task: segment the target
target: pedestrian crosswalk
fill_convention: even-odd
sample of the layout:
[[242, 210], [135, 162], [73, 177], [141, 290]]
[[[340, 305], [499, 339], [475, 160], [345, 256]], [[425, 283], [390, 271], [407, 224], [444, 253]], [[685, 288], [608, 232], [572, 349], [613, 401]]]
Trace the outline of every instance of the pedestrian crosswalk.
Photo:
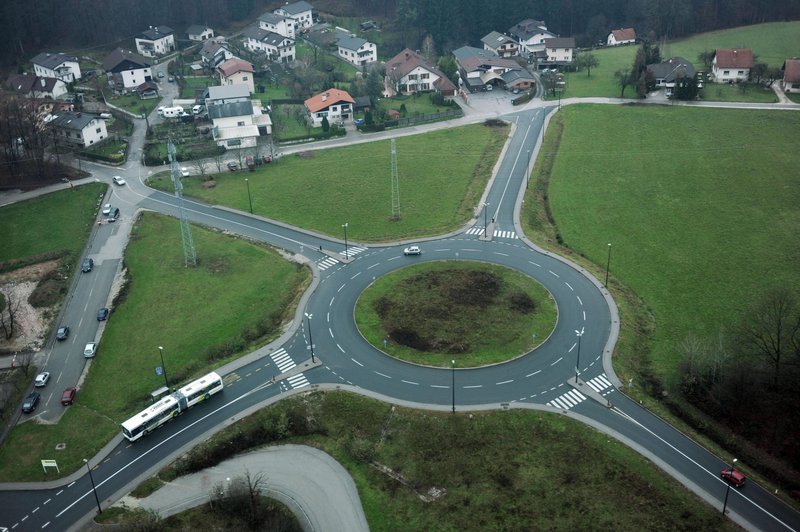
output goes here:
[[[517, 239], [518, 238], [515, 231], [509, 231], [497, 229], [493, 231], [492, 237], [496, 238]], [[472, 235], [483, 235], [484, 231], [484, 226], [474, 226], [467, 230], [465, 234]]]
[[351, 258], [356, 255], [367, 250], [368, 248], [356, 246], [350, 246], [345, 250], [339, 251], [339, 255], [343, 257], [347, 257]]
[[[352, 259], [354, 256], [367, 250], [368, 248], [357, 246], [348, 246], [346, 250], [344, 248], [338, 253], [342, 260], [348, 259]], [[325, 257], [317, 262], [318, 268], [323, 271], [341, 262], [333, 257]]]
[[310, 384], [306, 377], [301, 373], [285, 379], [291, 384], [293, 388], [300, 388], [305, 387], [310, 385]]
[[339, 261], [331, 257], [327, 257], [317, 262], [318, 268], [323, 271], [339, 263]]
[[[269, 355], [280, 371], [284, 373], [296, 367], [295, 363], [284, 349], [281, 348]], [[301, 388], [311, 385], [302, 372], [285, 379], [284, 382], [288, 382], [292, 388]]]
[[587, 384], [595, 391], [604, 395], [614, 390], [612, 383], [606, 378], [605, 374], [602, 374], [588, 381], [587, 380]]
[[587, 397], [576, 390], [571, 390], [546, 403], [549, 406], [565, 410], [568, 410], [585, 400]]

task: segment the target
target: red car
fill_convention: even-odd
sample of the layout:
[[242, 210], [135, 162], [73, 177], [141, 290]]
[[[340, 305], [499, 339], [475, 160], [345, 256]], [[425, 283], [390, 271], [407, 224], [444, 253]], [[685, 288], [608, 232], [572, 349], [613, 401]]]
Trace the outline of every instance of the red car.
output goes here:
[[77, 391], [75, 387], [70, 387], [65, 390], [62, 395], [61, 400], [61, 404], [65, 406], [73, 405], [76, 395]]
[[722, 470], [721, 475], [722, 479], [728, 482], [735, 487], [738, 488], [742, 487], [745, 483], [746, 477], [741, 473], [728, 467]]

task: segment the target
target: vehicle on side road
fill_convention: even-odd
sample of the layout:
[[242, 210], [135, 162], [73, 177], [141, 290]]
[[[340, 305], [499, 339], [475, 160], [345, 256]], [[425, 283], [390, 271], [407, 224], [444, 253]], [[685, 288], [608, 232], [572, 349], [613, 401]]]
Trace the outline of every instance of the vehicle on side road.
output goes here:
[[114, 207], [109, 203], [105, 204], [104, 205], [102, 211], [102, 215], [106, 216], [110, 215]]
[[34, 411], [40, 399], [40, 394], [34, 391], [29, 394], [25, 399], [22, 405], [22, 413], [30, 413]]
[[722, 479], [737, 488], [741, 488], [746, 482], [746, 477], [741, 473], [739, 471], [733, 470], [729, 467], [722, 470], [721, 475]]
[[92, 258], [85, 258], [82, 263], [81, 270], [83, 273], [87, 273], [92, 271], [94, 263]]
[[62, 393], [61, 402], [62, 406], [68, 406], [74, 403], [77, 391], [76, 387], [69, 387]]
[[114, 208], [111, 213], [107, 216], [107, 221], [110, 222], [114, 222], [118, 219], [120, 215], [120, 211], [119, 208]]
[[42, 387], [46, 386], [49, 381], [50, 377], [50, 372], [41, 372], [36, 376], [34, 384], [35, 387]]
[[126, 183], [125, 179], [120, 176], [116, 175], [112, 177], [112, 179], [113, 183], [120, 186], [126, 184]]
[[157, 74], [157, 76], [159, 79], [163, 79], [165, 75], [164, 75], [163, 71], [159, 71]]
[[189, 168], [187, 167], [181, 167], [181, 175], [184, 177], [188, 177], [190, 174]]
[[238, 169], [239, 168], [237, 163], [233, 162], [228, 162], [227, 164], [227, 168], [231, 171], [237, 171]]
[[65, 340], [67, 339], [69, 335], [70, 329], [68, 326], [62, 326], [57, 330], [56, 339], [56, 340], [61, 341]]
[[110, 313], [109, 309], [105, 307], [101, 307], [98, 311], [97, 316], [97, 321], [106, 321]]
[[421, 250], [419, 246], [413, 245], [415, 246], [410, 246], [405, 248], [403, 251], [404, 255], [421, 255]]
[[90, 342], [86, 344], [86, 345], [83, 353], [85, 358], [92, 358], [96, 355], [97, 349], [97, 343], [95, 342]]
[[255, 162], [252, 156], [246, 156], [245, 160], [245, 164], [247, 167], [249, 171], [254, 171], [255, 167]]

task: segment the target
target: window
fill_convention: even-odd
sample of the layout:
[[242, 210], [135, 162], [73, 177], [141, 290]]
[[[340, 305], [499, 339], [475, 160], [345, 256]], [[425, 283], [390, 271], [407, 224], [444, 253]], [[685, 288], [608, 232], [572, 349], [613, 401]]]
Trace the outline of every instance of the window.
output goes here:
[[429, 75], [428, 73], [424, 73], [420, 75], [421, 79], [429, 79]]
[[248, 78], [245, 74], [242, 78], [243, 81], [247, 81], [248, 79]]
[[236, 125], [240, 127], [245, 126], [245, 122], [243, 121], [238, 121]]
[[730, 73], [730, 71], [728, 70], [724, 70], [723, 73], [723, 75], [729, 75]]
[[97, 128], [96, 130], [96, 134], [97, 132], [98, 134], [101, 133], [101, 128]]

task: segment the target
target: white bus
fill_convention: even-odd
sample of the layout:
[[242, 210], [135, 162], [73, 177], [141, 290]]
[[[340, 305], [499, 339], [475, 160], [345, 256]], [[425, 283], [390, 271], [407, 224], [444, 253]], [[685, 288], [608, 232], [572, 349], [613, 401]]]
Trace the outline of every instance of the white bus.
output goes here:
[[190, 383], [146, 409], [122, 424], [123, 435], [130, 441], [134, 441], [157, 428], [185, 410], [219, 392], [223, 390], [223, 380], [217, 373], [213, 372]]

